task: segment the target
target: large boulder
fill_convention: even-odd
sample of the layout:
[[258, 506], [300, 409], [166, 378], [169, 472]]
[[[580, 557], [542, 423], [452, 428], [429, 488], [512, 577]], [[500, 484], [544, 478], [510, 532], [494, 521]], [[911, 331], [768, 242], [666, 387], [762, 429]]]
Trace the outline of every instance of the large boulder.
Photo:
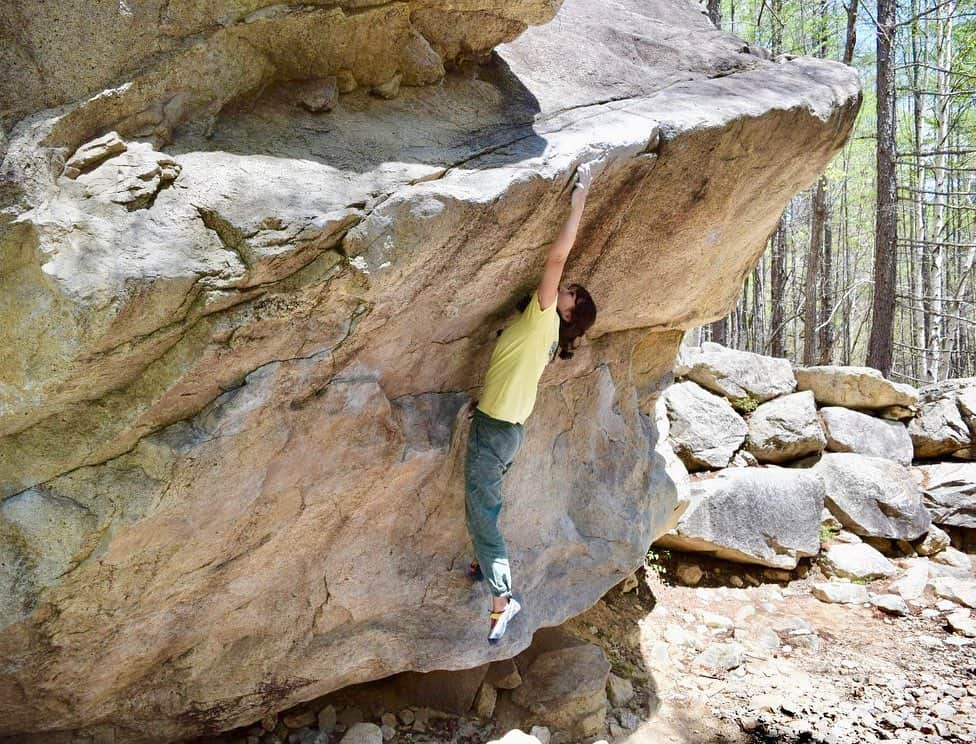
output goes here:
[[795, 369], [798, 390], [812, 390], [819, 406], [840, 406], [857, 409], [878, 410], [894, 406], [910, 408], [915, 407], [918, 401], [918, 391], [907, 384], [890, 382], [876, 369], [865, 367], [843, 366], [813, 366]]
[[946, 380], [920, 389], [920, 411], [909, 424], [908, 430], [913, 443], [916, 458], [937, 458], [965, 450], [968, 459], [968, 449], [974, 444], [973, 407], [976, 403], [976, 378]]
[[976, 528], [976, 463], [941, 463], [914, 467], [913, 472], [915, 478], [922, 490], [924, 503], [935, 523], [955, 527]]
[[929, 514], [922, 502], [922, 493], [906, 468], [888, 459], [850, 453], [826, 453], [813, 470], [823, 482], [826, 506], [845, 528], [858, 535], [904, 540], [917, 539], [928, 531], [931, 521]]
[[[790, 197], [811, 184], [847, 139], [861, 98], [856, 73], [840, 63], [800, 58], [770, 62], [712, 26], [693, 4], [668, 0], [525, 2], [277, 3], [229, 2], [107, 3], [11, 1], [2, 7], [4, 128], [0, 172], [0, 499], [16, 498], [0, 517], [0, 735], [161, 741], [209, 735], [345, 686], [406, 671], [469, 668], [518, 653], [539, 629], [577, 615], [640, 565], [647, 547], [675, 515], [676, 492], [651, 454], [657, 439], [648, 403], [665, 388], [683, 330], [727, 315]], [[459, 570], [471, 558], [461, 500], [467, 401], [476, 396], [499, 327], [520, 298], [535, 288], [546, 250], [566, 218], [569, 184], [580, 162], [603, 158], [566, 277], [586, 282], [601, 312], [587, 344], [546, 372], [518, 460], [506, 478], [502, 516], [518, 592], [532, 599], [499, 648], [484, 643], [485, 588], [470, 585]], [[341, 92], [328, 114], [305, 111], [310, 83]]]
[[681, 355], [681, 366], [676, 369], [676, 374], [687, 378], [715, 393], [732, 400], [745, 398], [763, 402], [778, 396], [792, 393], [797, 387], [791, 364], [786, 359], [770, 357], [749, 352], [730, 349], [714, 342], [704, 342], [700, 348], [684, 349]]
[[827, 441], [817, 411], [813, 393], [806, 391], [780, 397], [758, 406], [748, 420], [747, 449], [761, 462], [782, 463], [821, 453]]
[[659, 537], [656, 544], [664, 548], [707, 553], [723, 559], [787, 569], [795, 568], [800, 557], [815, 555], [819, 550], [820, 517], [823, 505], [823, 485], [810, 471], [776, 468], [728, 469], [713, 476], [693, 479], [691, 493], [692, 503], [675, 530]]
[[880, 418], [842, 407], [827, 406], [820, 409], [820, 414], [827, 437], [826, 449], [833, 452], [849, 452], [890, 459], [902, 465], [911, 465], [914, 451], [911, 438], [905, 425], [900, 422]]
[[748, 430], [747, 425], [726, 400], [709, 392], [690, 381], [673, 384], [663, 395], [670, 423], [669, 440], [675, 453], [690, 471], [723, 468], [727, 466], [744, 441]]

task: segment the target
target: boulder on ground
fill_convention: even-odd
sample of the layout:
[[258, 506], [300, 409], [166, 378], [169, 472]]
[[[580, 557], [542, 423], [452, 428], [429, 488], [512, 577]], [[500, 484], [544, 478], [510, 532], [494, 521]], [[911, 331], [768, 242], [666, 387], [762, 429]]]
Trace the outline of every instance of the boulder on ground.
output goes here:
[[870, 600], [866, 586], [843, 581], [826, 581], [824, 582], [814, 582], [811, 588], [812, 595], [822, 601], [830, 603], [864, 603]]
[[749, 418], [746, 446], [759, 462], [782, 463], [821, 453], [827, 441], [818, 416], [813, 394], [807, 391], [782, 396], [760, 405]]
[[870, 600], [871, 604], [889, 614], [900, 616], [908, 615], [910, 611], [908, 606], [902, 598], [896, 594], [884, 594], [872, 596]]
[[969, 556], [965, 553], [951, 546], [950, 546], [931, 557], [935, 563], [961, 570], [970, 574], [973, 569], [973, 564]]
[[838, 406], [829, 406], [819, 409], [826, 433], [827, 439], [826, 449], [833, 452], [849, 452], [890, 459], [903, 465], [911, 465], [914, 453], [912, 440], [905, 425], [897, 421], [892, 421]]
[[841, 366], [814, 366], [795, 369], [798, 390], [812, 390], [820, 406], [838, 406], [869, 410], [884, 409], [892, 406], [915, 407], [918, 402], [918, 392], [911, 386], [889, 381], [876, 369], [865, 367]]
[[795, 568], [800, 557], [816, 555], [820, 547], [819, 534], [823, 495], [823, 484], [808, 471], [776, 468], [728, 469], [712, 477], [693, 480], [691, 491], [692, 503], [675, 530], [659, 538], [656, 544], [665, 548], [709, 553], [723, 559], [787, 569]]
[[670, 423], [669, 438], [675, 453], [691, 471], [726, 467], [743, 442], [747, 432], [747, 425], [726, 400], [705, 390], [693, 382], [682, 382], [670, 386], [663, 395]]
[[611, 666], [602, 648], [575, 638], [558, 627], [538, 631], [531, 647], [515, 658], [524, 682], [511, 693], [511, 700], [531, 717], [532, 722], [565, 732], [571, 740], [579, 740], [602, 732], [605, 726], [607, 703], [606, 687]]
[[793, 392], [796, 388], [796, 381], [789, 360], [771, 357], [744, 351], [734, 350], [713, 342], [706, 342], [698, 349], [686, 349], [682, 351], [680, 374], [713, 392], [732, 400], [748, 398], [761, 402]]
[[865, 543], [853, 544], [835, 543], [828, 547], [826, 551], [820, 556], [820, 562], [826, 573], [831, 576], [856, 580], [871, 580], [881, 578], [891, 577], [897, 574], [897, 567], [878, 551]]
[[904, 599], [916, 599], [923, 594], [928, 581], [929, 571], [927, 560], [916, 560], [910, 563], [904, 573], [888, 585], [888, 590], [899, 595]]
[[947, 380], [924, 387], [920, 390], [920, 410], [916, 417], [909, 423], [908, 428], [917, 458], [935, 458], [953, 454], [958, 451], [970, 448], [974, 441], [971, 427], [973, 398], [976, 394], [976, 378]]
[[813, 469], [823, 483], [826, 506], [848, 530], [858, 535], [890, 538], [896, 540], [913, 540], [928, 532], [931, 520], [922, 502], [922, 494], [907, 469], [887, 459], [849, 453], [827, 453]]
[[955, 527], [976, 528], [976, 463], [946, 463], [919, 466], [912, 469], [914, 477], [922, 489], [924, 506], [929, 510], [933, 523]]
[[944, 576], [931, 578], [928, 586], [941, 598], [948, 599], [970, 608], [976, 608], [976, 580], [969, 578], [960, 578]]
[[380, 727], [373, 723], [365, 722], [360, 722], [353, 724], [341, 739], [342, 744], [382, 744], [383, 740], [383, 736]]
[[[950, 538], [948, 534], [940, 528], [933, 522], [928, 531], [921, 541], [914, 545], [915, 552], [919, 555], [924, 556], [931, 556], [947, 549], [950, 545]], [[929, 508], [930, 514], [932, 514], [931, 508]], [[923, 502], [925, 500], [923, 491]], [[928, 505], [926, 501], [927, 509]]]

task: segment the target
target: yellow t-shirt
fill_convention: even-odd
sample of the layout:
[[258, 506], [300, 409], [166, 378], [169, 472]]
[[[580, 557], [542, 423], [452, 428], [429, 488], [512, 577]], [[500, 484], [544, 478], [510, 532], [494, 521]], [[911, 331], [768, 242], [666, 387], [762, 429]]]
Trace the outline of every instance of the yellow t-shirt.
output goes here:
[[513, 423], [523, 423], [534, 407], [538, 384], [545, 367], [554, 356], [558, 348], [559, 320], [555, 301], [543, 311], [536, 291], [522, 315], [504, 331], [498, 340], [492, 355], [478, 408], [491, 417]]

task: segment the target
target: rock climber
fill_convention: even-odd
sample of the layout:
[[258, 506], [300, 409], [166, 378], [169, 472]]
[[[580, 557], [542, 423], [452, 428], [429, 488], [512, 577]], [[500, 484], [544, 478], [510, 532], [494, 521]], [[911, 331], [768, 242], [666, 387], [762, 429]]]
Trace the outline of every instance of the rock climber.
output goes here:
[[533, 409], [540, 377], [559, 349], [560, 358], [569, 358], [577, 341], [595, 322], [596, 307], [589, 293], [577, 284], [561, 285], [563, 269], [573, 246], [593, 176], [602, 165], [602, 160], [579, 165], [571, 198], [570, 214], [547, 255], [540, 284], [520, 316], [502, 332], [493, 351], [480, 399], [473, 411], [465, 461], [466, 521], [476, 557], [465, 572], [473, 580], [487, 580], [492, 596], [488, 642], [497, 644], [521, 606], [512, 595], [510, 568], [506, 545], [498, 523], [501, 506], [501, 483], [524, 439], [523, 424]]

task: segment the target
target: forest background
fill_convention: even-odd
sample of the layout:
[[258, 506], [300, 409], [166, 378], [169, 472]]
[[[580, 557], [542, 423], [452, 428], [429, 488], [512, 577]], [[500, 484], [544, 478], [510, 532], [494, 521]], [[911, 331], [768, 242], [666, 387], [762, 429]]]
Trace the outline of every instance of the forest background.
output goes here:
[[764, 47], [774, 55], [812, 55], [845, 62], [859, 70], [865, 97], [851, 140], [812, 188], [797, 195], [786, 209], [758, 266], [745, 280], [737, 306], [728, 317], [699, 330], [700, 340], [714, 340], [732, 347], [787, 358], [797, 365], [834, 364], [874, 366], [893, 379], [919, 385], [949, 378], [976, 375], [976, 55], [976, 0], [872, 0], [868, 3], [834, 0], [708, 0], [708, 13], [721, 28]]

